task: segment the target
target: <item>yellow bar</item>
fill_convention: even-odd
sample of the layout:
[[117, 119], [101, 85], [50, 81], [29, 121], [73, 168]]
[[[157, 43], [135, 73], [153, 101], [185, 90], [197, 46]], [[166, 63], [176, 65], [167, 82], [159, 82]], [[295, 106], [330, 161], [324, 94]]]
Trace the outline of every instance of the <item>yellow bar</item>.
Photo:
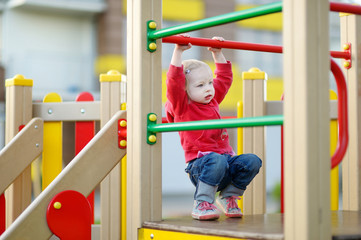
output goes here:
[[100, 74], [100, 77], [99, 82], [120, 82], [121, 80], [121, 74], [116, 70], [111, 70], [106, 73], [108, 74]]
[[[243, 154], [243, 128], [237, 128], [237, 153], [238, 155]], [[243, 116], [243, 103], [242, 101], [238, 101], [237, 104], [237, 116], [238, 118], [242, 118]], [[239, 207], [242, 211], [243, 213], [243, 196], [240, 197], [242, 198], [238, 201], [238, 205]]]
[[[42, 170], [43, 174], [42, 183], [42, 189], [44, 190], [52, 181], [62, 170], [62, 122], [45, 122], [44, 125], [43, 156], [42, 154]], [[43, 102], [61, 102], [62, 100], [60, 96], [56, 93], [49, 93], [44, 97]], [[48, 109], [50, 115], [51, 113], [52, 109]]]
[[[126, 181], [127, 177], [126, 173], [127, 165], [127, 156], [125, 155], [121, 160], [121, 206], [121, 238], [122, 240], [126, 240], [126, 208], [127, 210], [126, 202], [126, 198], [127, 188], [126, 190], [127, 183]], [[126, 103], [122, 103], [121, 106], [121, 110], [126, 110]]]
[[5, 87], [14, 86], [33, 86], [33, 80], [31, 79], [25, 79], [23, 75], [19, 74], [15, 75], [12, 79], [6, 79], [5, 83]]
[[[140, 228], [138, 232], [138, 240], [147, 240], [151, 239], [158, 240], [189, 240], [235, 240], [235, 238], [231, 238], [218, 236], [214, 236], [195, 234], [188, 233], [182, 232], [177, 232], [158, 230], [154, 229]], [[244, 239], [240, 239], [236, 238], [239, 240], [246, 240]]]
[[[330, 179], [331, 177], [330, 183], [331, 181], [331, 190], [330, 188], [331, 193], [330, 194], [331, 198], [330, 207], [331, 205], [331, 210], [334, 211], [338, 210], [339, 201], [339, 167], [337, 166], [331, 170]], [[336, 150], [338, 138], [338, 121], [336, 120], [331, 120], [330, 125], [330, 156], [332, 156]], [[334, 91], [330, 90], [330, 99], [333, 100], [337, 100], [337, 95]]]
[[265, 72], [261, 71], [260, 70], [260, 69], [254, 67], [254, 68], [249, 69], [249, 71], [242, 72], [242, 79], [254, 80], [257, 79], [257, 80], [260, 79], [265, 79]]

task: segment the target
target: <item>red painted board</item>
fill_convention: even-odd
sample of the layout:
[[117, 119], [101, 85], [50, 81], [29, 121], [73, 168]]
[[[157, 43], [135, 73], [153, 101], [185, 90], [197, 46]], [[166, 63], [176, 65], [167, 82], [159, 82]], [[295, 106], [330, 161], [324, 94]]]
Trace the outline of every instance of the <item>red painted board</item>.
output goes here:
[[[93, 121], [79, 121], [75, 123], [75, 154], [77, 155], [87, 144], [94, 136], [95, 132], [95, 122]], [[76, 100], [77, 102], [86, 101], [94, 101], [93, 95], [87, 92], [82, 92], [77, 96]], [[92, 208], [93, 215], [92, 222], [93, 224], [94, 222], [94, 191], [88, 196], [88, 200]]]
[[46, 215], [48, 225], [50, 230], [58, 237], [62, 240], [71, 240], [75, 239], [80, 240], [90, 240], [91, 236], [92, 214], [91, 207], [87, 199], [80, 193], [76, 191], [70, 190], [66, 190], [55, 195], [53, 199], [49, 203]]
[[6, 227], [5, 216], [5, 198], [4, 194], [1, 194], [0, 197], [0, 235], [4, 232]]

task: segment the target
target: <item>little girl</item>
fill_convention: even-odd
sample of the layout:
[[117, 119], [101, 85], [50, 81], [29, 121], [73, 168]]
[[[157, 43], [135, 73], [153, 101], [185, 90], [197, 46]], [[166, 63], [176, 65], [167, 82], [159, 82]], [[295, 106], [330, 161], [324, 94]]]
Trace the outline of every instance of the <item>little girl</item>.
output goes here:
[[[183, 131], [179, 132], [181, 142], [185, 155], [186, 169], [191, 181], [196, 187], [192, 217], [199, 220], [219, 219], [219, 211], [214, 205], [216, 192], [221, 191], [217, 199], [217, 204], [228, 217], [242, 217], [242, 212], [238, 207], [237, 200], [244, 192], [249, 184], [259, 171], [262, 161], [255, 154], [246, 154], [236, 155], [229, 143], [229, 137], [226, 129], [215, 129], [209, 130]], [[231, 67], [231, 63], [225, 59], [221, 49], [209, 47], [208, 49], [212, 54], [216, 66], [215, 79], [209, 66], [203, 62], [196, 60], [187, 60], [182, 62], [182, 53], [191, 48], [192, 44], [184, 45], [176, 44], [167, 75], [167, 101], [165, 107], [168, 122], [179, 122], [215, 119], [220, 119], [219, 106], [229, 89], [233, 79]], [[224, 41], [222, 37], [214, 37], [215, 40]], [[181, 35], [186, 38], [190, 35]]]

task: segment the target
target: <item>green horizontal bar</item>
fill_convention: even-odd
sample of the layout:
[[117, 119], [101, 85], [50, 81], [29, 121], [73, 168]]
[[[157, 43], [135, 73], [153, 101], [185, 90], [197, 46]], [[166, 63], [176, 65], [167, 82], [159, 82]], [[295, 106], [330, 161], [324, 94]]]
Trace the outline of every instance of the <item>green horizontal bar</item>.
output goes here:
[[216, 16], [199, 20], [176, 26], [148, 32], [148, 39], [153, 40], [182, 33], [198, 30], [206, 28], [220, 25], [237, 21], [251, 18], [278, 12], [282, 12], [282, 2], [278, 2], [274, 3], [268, 4], [248, 9], [234, 12]]
[[198, 121], [180, 122], [174, 123], [156, 124], [152, 124], [148, 125], [148, 131], [153, 133], [160, 132], [186, 131], [193, 130], [219, 129], [224, 128], [250, 127], [258, 126], [277, 125], [283, 125], [283, 115], [268, 115], [270, 116], [265, 116], [245, 118], [223, 119], [210, 120]]

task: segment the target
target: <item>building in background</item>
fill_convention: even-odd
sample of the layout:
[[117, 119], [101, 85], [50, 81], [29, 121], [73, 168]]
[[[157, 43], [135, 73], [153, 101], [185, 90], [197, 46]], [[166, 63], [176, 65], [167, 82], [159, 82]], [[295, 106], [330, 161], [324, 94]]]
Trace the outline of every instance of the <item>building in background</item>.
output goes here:
[[57, 92], [65, 99], [81, 91], [93, 91], [97, 89], [94, 72], [94, 60], [97, 55], [96, 39], [97, 33], [96, 16], [106, 9], [106, 3], [102, 0], [73, 1], [59, 0], [55, 1], [39, 0], [9, 0], [3, 1], [3, 7], [1, 13], [1, 63], [5, 70], [5, 77], [10, 78], [17, 74], [21, 74], [34, 80], [33, 95], [34, 100], [41, 100], [47, 92]]

